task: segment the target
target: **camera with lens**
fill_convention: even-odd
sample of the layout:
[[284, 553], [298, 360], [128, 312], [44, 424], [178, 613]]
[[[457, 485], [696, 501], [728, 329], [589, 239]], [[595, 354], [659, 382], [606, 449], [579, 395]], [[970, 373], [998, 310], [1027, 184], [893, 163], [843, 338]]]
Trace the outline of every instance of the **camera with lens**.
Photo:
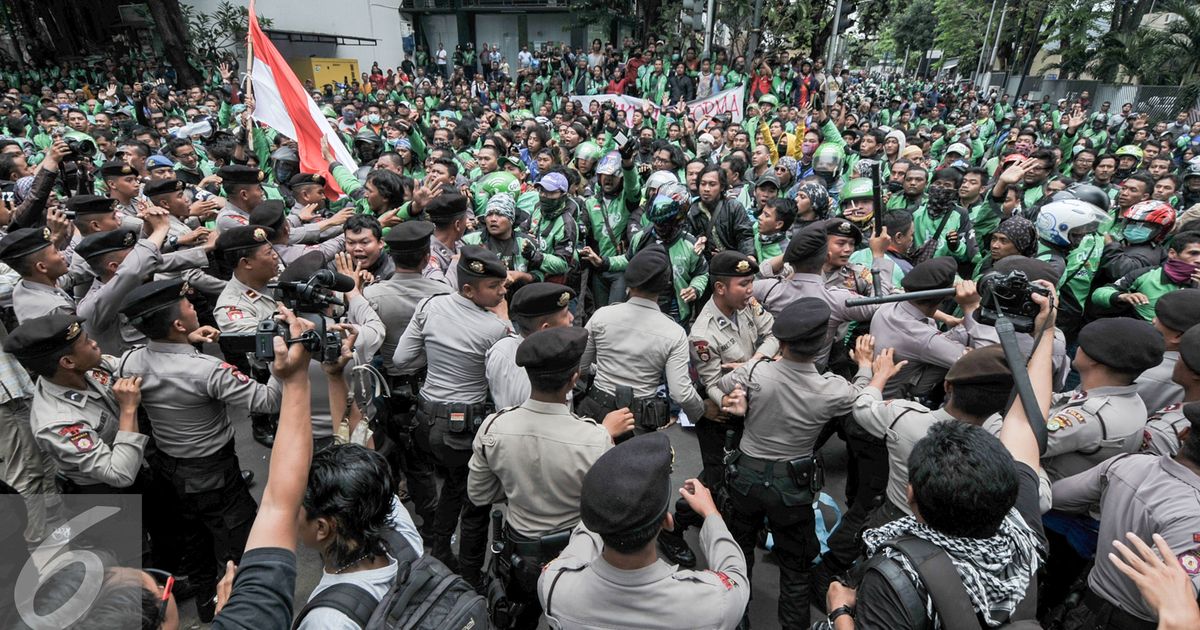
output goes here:
[[62, 159], [71, 161], [88, 160], [94, 157], [97, 151], [97, 147], [94, 141], [90, 137], [83, 133], [77, 132], [65, 127], [60, 127], [55, 130], [55, 134], [62, 138], [69, 150], [67, 155]]
[[1034, 321], [1040, 310], [1039, 305], [1031, 299], [1034, 293], [1049, 297], [1051, 291], [1031, 283], [1025, 273], [1020, 271], [1012, 271], [1006, 274], [994, 271], [983, 275], [977, 282], [977, 287], [981, 300], [977, 318], [980, 323], [994, 326], [1000, 314], [1012, 321], [1015, 331], [1028, 333], [1034, 331]]
[[314, 323], [314, 328], [293, 339], [287, 337], [287, 327], [275, 318], [260, 321], [256, 330], [255, 357], [267, 362], [274, 359], [273, 337], [283, 336], [288, 344], [300, 343], [316, 358], [325, 363], [337, 363], [341, 352], [341, 340], [336, 333], [327, 330], [325, 311], [329, 306], [344, 304], [337, 293], [354, 289], [353, 279], [327, 269], [319, 269], [306, 280], [281, 280], [267, 286], [276, 290], [279, 300], [299, 317]]

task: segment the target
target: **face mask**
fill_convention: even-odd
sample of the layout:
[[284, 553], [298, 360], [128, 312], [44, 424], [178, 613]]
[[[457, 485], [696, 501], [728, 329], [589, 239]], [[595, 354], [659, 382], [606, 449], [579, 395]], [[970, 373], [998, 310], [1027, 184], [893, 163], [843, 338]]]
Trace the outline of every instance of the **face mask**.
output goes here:
[[1187, 286], [1190, 283], [1192, 275], [1196, 272], [1197, 267], [1184, 261], [1176, 259], [1168, 259], [1163, 266], [1164, 273], [1173, 283]]
[[953, 205], [957, 197], [957, 191], [951, 188], [935, 187], [929, 188], [929, 200], [928, 205], [930, 210], [936, 214], [940, 214], [950, 209]]
[[1122, 231], [1123, 239], [1130, 244], [1140, 244], [1148, 242], [1152, 237], [1155, 230], [1150, 226], [1142, 224], [1126, 224]]
[[903, 191], [903, 183], [896, 181], [890, 181], [885, 185], [889, 192], [894, 194]]
[[380, 121], [380, 115], [376, 114], [369, 114], [367, 117], [367, 122], [371, 124], [378, 124]]
[[349, 124], [353, 124], [356, 120], [356, 115], [353, 113], [348, 113], [343, 115], [343, 119], [345, 123]]
[[549, 198], [545, 196], [540, 196], [540, 207], [545, 215], [554, 216], [561, 212], [565, 204], [565, 200], [563, 197], [553, 198]]
[[811, 156], [815, 150], [817, 145], [812, 143], [802, 143], [802, 154], [805, 156]]
[[651, 138], [639, 138], [639, 142], [640, 146], [644, 149], [649, 148], [652, 143], [653, 139]]

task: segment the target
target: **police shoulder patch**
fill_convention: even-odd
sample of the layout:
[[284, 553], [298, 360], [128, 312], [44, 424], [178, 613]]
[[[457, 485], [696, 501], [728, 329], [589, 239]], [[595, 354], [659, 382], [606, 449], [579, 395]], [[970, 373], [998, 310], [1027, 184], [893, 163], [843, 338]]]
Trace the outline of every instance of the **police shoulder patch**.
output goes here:
[[709, 347], [709, 342], [705, 340], [694, 340], [692, 343], [698, 357], [700, 361], [705, 362], [709, 361], [711, 359], [711, 355]]
[[239, 320], [245, 317], [244, 312], [237, 308], [232, 306], [225, 309], [226, 316], [231, 320]]
[[720, 571], [714, 571], [710, 570], [709, 572], [717, 576], [726, 590], [732, 590], [736, 586], [736, 582], [729, 576], [725, 573]]
[[56, 431], [62, 437], [67, 438], [79, 453], [89, 452], [95, 448], [96, 444], [92, 437], [81, 422], [62, 427]]
[[1181, 566], [1188, 575], [1193, 576], [1200, 575], [1200, 550], [1193, 549], [1177, 556]]
[[250, 380], [248, 376], [240, 371], [236, 366], [226, 362], [222, 362], [219, 366], [223, 369], [229, 370], [236, 379], [243, 384], [248, 383]]

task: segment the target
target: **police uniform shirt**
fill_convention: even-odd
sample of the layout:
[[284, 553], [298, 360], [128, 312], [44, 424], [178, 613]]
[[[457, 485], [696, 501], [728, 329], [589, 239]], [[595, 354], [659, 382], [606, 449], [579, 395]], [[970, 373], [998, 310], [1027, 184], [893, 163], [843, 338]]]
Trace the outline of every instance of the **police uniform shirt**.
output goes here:
[[715, 300], [710, 300], [701, 310], [690, 331], [691, 357], [708, 398], [719, 405], [723, 394], [717, 385], [723, 372], [721, 364], [747, 362], [756, 354], [766, 357], [773, 357], [779, 351], [779, 343], [770, 332], [775, 318], [756, 302], [746, 309], [735, 312], [731, 318], [727, 318], [716, 305]]
[[227, 405], [248, 409], [252, 413], [273, 413], [279, 411], [282, 391], [280, 382], [273, 378], [265, 385], [252, 380], [232, 365], [195, 349], [192, 345], [150, 341], [146, 346], [129, 351], [121, 362], [119, 373], [120, 377], [142, 376], [142, 406], [149, 415], [157, 447], [167, 455], [179, 458], [196, 458], [215, 454], [234, 437], [233, 427], [227, 413]]
[[[764, 308], [773, 315], [777, 315], [783, 308], [804, 297], [814, 297], [826, 302], [831, 311], [831, 317], [828, 325], [825, 345], [816, 358], [816, 363], [821, 366], [826, 363], [831, 346], [838, 334], [839, 328], [848, 323], [856, 321], [863, 322], [870, 320], [879, 307], [875, 305], [847, 307], [846, 300], [862, 296], [842, 288], [828, 288], [822, 277], [816, 274], [797, 273], [788, 278], [772, 278], [754, 281], [753, 295]], [[881, 288], [884, 295], [892, 294], [892, 286], [889, 280], [882, 283]]]
[[486, 351], [509, 332], [508, 324], [489, 311], [479, 306], [459, 293], [430, 297], [420, 304], [400, 339], [393, 357], [394, 367], [402, 373], [409, 373], [420, 367], [423, 359], [427, 367], [426, 379], [420, 394], [429, 401], [468, 403], [481, 403], [487, 399], [487, 382], [485, 372]]
[[137, 216], [138, 210], [136, 203], [140, 201], [149, 206], [153, 206], [148, 197], [139, 192], [128, 204], [123, 204], [114, 200], [113, 206], [121, 223], [120, 229], [131, 229], [140, 235], [145, 221]]
[[22, 279], [14, 285], [12, 296], [12, 305], [18, 322], [55, 313], [69, 313], [74, 314], [76, 310], [76, 303], [70, 294], [58, 287]]
[[44, 378], [38, 379], [30, 412], [32, 430], [43, 451], [54, 460], [60, 473], [71, 481], [81, 485], [105, 484], [118, 488], [132, 486], [140, 469], [148, 436], [135, 432], [119, 431], [120, 407], [112, 391], [113, 375], [96, 368], [88, 372], [85, 378], [88, 388], [82, 391], [55, 384]]
[[273, 296], [249, 287], [233, 276], [229, 280], [218, 298], [214, 312], [217, 324], [222, 333], [227, 334], [253, 333], [256, 329], [259, 321], [272, 317], [276, 312], [277, 306]]
[[425, 277], [442, 282], [456, 289], [458, 288], [455, 283], [457, 272], [456, 267], [453, 263], [453, 257], [462, 246], [462, 241], [456, 242], [453, 248], [447, 246], [434, 236], [430, 236], [430, 263], [422, 273]]
[[719, 387], [726, 394], [740, 384], [746, 393], [749, 406], [739, 450], [752, 457], [776, 461], [789, 460], [812, 455], [821, 428], [833, 418], [850, 413], [857, 397], [870, 380], [872, 373], [870, 368], [860, 368], [852, 383], [832, 373], [820, 374], [813, 364], [781, 359], [776, 361], [761, 360], [751, 364], [745, 364], [722, 378]]
[[130, 325], [120, 311], [125, 296], [135, 288], [142, 284], [143, 280], [160, 267], [163, 257], [157, 245], [147, 240], [138, 240], [108, 282], [95, 281], [85, 297], [79, 303], [77, 311], [78, 316], [86, 319], [84, 326], [89, 336], [99, 344], [102, 351], [108, 354], [119, 355], [134, 344], [144, 340], [144, 336]]
[[1179, 453], [1185, 431], [1191, 429], [1190, 421], [1184, 416], [1181, 402], [1164, 407], [1153, 413], [1149, 418], [1144, 429], [1139, 452], [1173, 457]]
[[881, 305], [871, 323], [870, 332], [875, 338], [876, 348], [894, 348], [896, 361], [909, 361], [891, 380], [883, 393], [885, 397], [899, 397], [906, 387], [915, 387], [917, 392], [923, 392], [940, 383], [947, 370], [969, 349], [1000, 343], [995, 327], [980, 324], [971, 316], [963, 318], [963, 323], [946, 332], [940, 331], [932, 318], [928, 318], [910, 301]]
[[[1151, 534], [1158, 533], [1166, 540], [1190, 579], [1193, 593], [1200, 589], [1200, 476], [1172, 458], [1146, 454], [1112, 458], [1082, 473], [1055, 482], [1053, 486], [1054, 509], [1083, 513], [1092, 505], [1100, 504], [1101, 512], [1098, 540], [1103, 551], [1113, 539], [1124, 541], [1126, 532], [1132, 532], [1152, 547]], [[1147, 621], [1155, 620], [1158, 616], [1145, 601], [1135, 584], [1116, 569], [1105, 553], [1096, 553], [1094, 566], [1088, 577], [1088, 587], [1101, 597], [1124, 611]]]
[[1046, 451], [1042, 455], [1042, 465], [1052, 482], [1088, 470], [1106, 459], [1122, 453], [1133, 453], [1139, 448], [1147, 418], [1147, 411], [1134, 385], [1111, 387], [1098, 387], [1086, 392], [1078, 391], [1055, 395], [1046, 422], [1048, 434]]
[[488, 349], [485, 360], [485, 372], [492, 401], [498, 410], [519, 405], [528, 399], [531, 391], [531, 385], [525, 369], [516, 365], [515, 359], [517, 350], [524, 338], [515, 334], [509, 334]]
[[[861, 264], [853, 262], [821, 274], [827, 288], [843, 288], [863, 296], [873, 295], [873, 277], [871, 269]], [[884, 262], [878, 265], [881, 279], [881, 286], [885, 281], [889, 286], [893, 284], [892, 271], [894, 263], [885, 257], [874, 260]]]
[[907, 514], [912, 514], [907, 499], [907, 489], [909, 477], [908, 459], [916, 442], [925, 437], [930, 427], [941, 421], [958, 421], [954, 417], [942, 409], [931, 410], [916, 402], [902, 399], [884, 401], [882, 393], [874, 387], [865, 387], [854, 402], [853, 416], [861, 428], [876, 437], [886, 441], [889, 465], [887, 496], [893, 505]]
[[344, 249], [345, 236], [340, 236], [314, 245], [278, 244], [271, 244], [277, 254], [281, 263], [285, 266], [290, 265], [302, 256], [313, 251], [319, 252], [326, 264], [334, 260], [337, 254]]
[[671, 630], [686, 626], [690, 630], [722, 630], [735, 627], [739, 623], [750, 597], [750, 587], [744, 555], [720, 515], [712, 514], [705, 519], [698, 538], [710, 570], [705, 571], [681, 570], [661, 559], [642, 569], [624, 570], [612, 566], [602, 557], [603, 543], [601, 537], [580, 524], [574, 531], [569, 544], [557, 558], [546, 566], [538, 581], [538, 594], [551, 628], [629, 628]]
[[579, 522], [583, 478], [594, 462], [613, 445], [606, 429], [593, 420], [574, 415], [567, 405], [526, 399], [520, 406], [499, 412], [487, 418], [474, 438], [467, 482], [468, 498], [477, 505], [486, 505], [508, 499], [507, 525], [522, 536], [533, 538], [569, 529]]
[[1172, 380], [1172, 376], [1176, 363], [1180, 357], [1179, 351], [1164, 351], [1162, 363], [1143, 372], [1135, 381], [1138, 393], [1148, 410], [1160, 409], [1182, 401], [1184, 394], [1183, 388]]
[[242, 226], [249, 225], [250, 215], [227, 200], [224, 207], [218, 214], [216, 221], [217, 231], [222, 232], [229, 229]]
[[656, 301], [633, 296], [628, 301], [599, 308], [585, 325], [590, 333], [581, 363], [581, 373], [586, 373], [594, 363], [595, 375], [592, 386], [613, 396], [618, 385], [631, 386], [634, 398], [646, 398], [654, 395], [665, 374], [669, 395], [692, 420], [699, 419], [704, 411], [703, 401], [693, 386], [688, 372], [689, 346], [686, 333], [681, 326], [661, 311]]
[[366, 287], [363, 291], [364, 296], [383, 322], [386, 332], [380, 354], [387, 372], [393, 376], [401, 373], [393, 367], [392, 359], [401, 336], [407, 327], [420, 301], [431, 296], [448, 293], [449, 289], [444, 283], [425, 277], [421, 274], [413, 272], [396, 272], [390, 279], [376, 282]]

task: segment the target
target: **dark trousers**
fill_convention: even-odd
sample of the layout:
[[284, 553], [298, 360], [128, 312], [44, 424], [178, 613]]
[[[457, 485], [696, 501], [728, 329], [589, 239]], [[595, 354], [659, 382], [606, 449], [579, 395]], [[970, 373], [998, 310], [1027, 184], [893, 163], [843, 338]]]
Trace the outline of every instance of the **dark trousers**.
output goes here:
[[[722, 423], [702, 418], [697, 421], [695, 429], [702, 460], [702, 469], [698, 478], [712, 493], [715, 497], [721, 496], [725, 493], [724, 484], [724, 464], [726, 431], [731, 430], [735, 431], [734, 449], [739, 445], [744, 427], [741, 423]], [[689, 527], [702, 527], [703, 519], [691, 509], [684, 500], [677, 501], [675, 514], [676, 530], [680, 534]], [[726, 506], [718, 502], [718, 508], [724, 510]]]
[[444, 481], [434, 514], [432, 529], [435, 539], [448, 540], [461, 523], [459, 539], [459, 561], [461, 574], [474, 584], [478, 584], [482, 576], [482, 568], [488, 541], [490, 506], [474, 506], [467, 496], [468, 463], [472, 453], [470, 446], [472, 437], [462, 433], [450, 433], [446, 419], [435, 419], [418, 410], [415, 434], [418, 448], [425, 450], [444, 475]]
[[815, 530], [815, 517], [811, 502], [811, 493], [800, 492], [787, 476], [785, 464], [779, 461], [775, 475], [759, 475], [740, 469], [737, 477], [729, 483], [730, 510], [730, 529], [747, 559], [748, 573], [753, 571], [755, 545], [765, 520], [774, 538], [773, 553], [778, 561], [780, 576], [778, 615], [780, 626], [786, 630], [797, 629], [808, 629], [810, 625], [809, 591], [812, 577], [812, 564], [820, 550]]
[[867, 433], [851, 418], [844, 418], [843, 428], [847, 446], [852, 456], [850, 463], [856, 470], [857, 486], [853, 492], [847, 487], [847, 501], [850, 505], [837, 529], [832, 532], [827, 542], [829, 550], [823, 558], [824, 569], [833, 573], [838, 573], [850, 567], [860, 553], [860, 534], [867, 517], [886, 499], [884, 495], [887, 486], [889, 470], [886, 445], [883, 441]]

